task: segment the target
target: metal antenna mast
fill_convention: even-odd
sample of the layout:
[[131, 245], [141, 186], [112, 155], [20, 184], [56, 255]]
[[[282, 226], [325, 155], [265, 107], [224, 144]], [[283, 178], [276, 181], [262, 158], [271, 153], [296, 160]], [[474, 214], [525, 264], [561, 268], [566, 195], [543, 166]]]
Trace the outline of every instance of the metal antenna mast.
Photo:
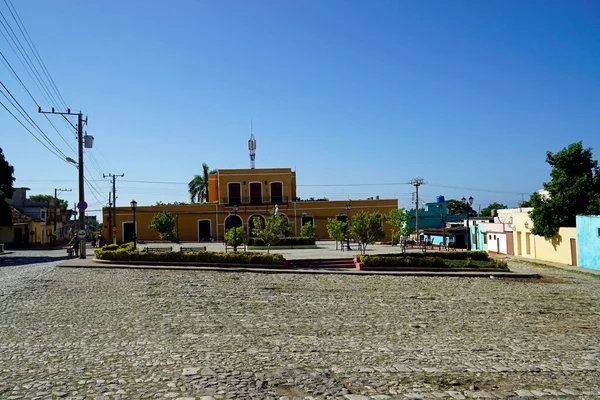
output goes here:
[[255, 138], [253, 134], [253, 124], [251, 119], [251, 134], [250, 138], [248, 142], [248, 146], [250, 158], [250, 167], [251, 169], [255, 169], [255, 158], [256, 142]]

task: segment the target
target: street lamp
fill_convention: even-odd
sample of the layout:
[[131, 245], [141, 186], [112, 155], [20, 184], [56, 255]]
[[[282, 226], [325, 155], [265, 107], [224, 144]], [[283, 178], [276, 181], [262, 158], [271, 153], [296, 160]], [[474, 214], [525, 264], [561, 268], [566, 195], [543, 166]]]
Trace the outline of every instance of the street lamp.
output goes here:
[[351, 204], [347, 204], [345, 205], [346, 217], [346, 224], [347, 222], [346, 232], [347, 250], [351, 250], [349, 240], [349, 234], [350, 236], [349, 229], [349, 213], [352, 207]]
[[233, 205], [234, 217], [233, 223], [234, 235], [234, 240], [233, 249], [235, 253], [237, 250], [237, 232], [236, 227], [237, 223], [237, 219], [238, 205]]
[[471, 195], [468, 199], [467, 201], [464, 196], [461, 200], [466, 207], [467, 213], [467, 251], [470, 251], [471, 249], [470, 230], [470, 226], [469, 222], [471, 207], [473, 203], [474, 199]]
[[137, 244], [137, 233], [136, 218], [136, 214], [137, 202], [134, 200], [133, 199], [130, 203], [131, 209], [132, 207], [133, 215], [134, 231], [133, 235], [134, 245], [134, 250], [136, 250]]

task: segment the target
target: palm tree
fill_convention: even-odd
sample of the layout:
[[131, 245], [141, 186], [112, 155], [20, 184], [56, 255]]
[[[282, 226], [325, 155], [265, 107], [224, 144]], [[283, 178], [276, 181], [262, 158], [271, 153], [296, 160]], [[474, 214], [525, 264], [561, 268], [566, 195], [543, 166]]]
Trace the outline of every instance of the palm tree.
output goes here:
[[215, 169], [209, 171], [209, 166], [205, 163], [202, 164], [203, 171], [202, 175], [195, 175], [193, 179], [189, 182], [188, 186], [190, 197], [191, 202], [194, 203], [196, 198], [196, 202], [204, 202], [208, 201], [208, 178], [209, 174], [213, 174], [218, 171]]

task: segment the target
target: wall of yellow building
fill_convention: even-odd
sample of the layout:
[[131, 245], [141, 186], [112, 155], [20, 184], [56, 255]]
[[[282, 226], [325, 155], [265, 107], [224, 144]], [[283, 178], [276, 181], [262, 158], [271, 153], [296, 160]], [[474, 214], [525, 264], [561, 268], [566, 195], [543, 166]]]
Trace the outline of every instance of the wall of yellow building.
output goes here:
[[[262, 199], [264, 203], [271, 203], [271, 191], [270, 187], [272, 182], [281, 182], [283, 190], [283, 197], [289, 202], [294, 200], [296, 194], [295, 183], [295, 173], [289, 168], [264, 168], [260, 169], [218, 169], [218, 183], [217, 183], [219, 195], [218, 201], [221, 203], [226, 203], [228, 198], [228, 183], [241, 182], [241, 193], [243, 202], [248, 202], [250, 197], [250, 183], [255, 182], [261, 183], [262, 189]], [[210, 195], [210, 185], [209, 187], [209, 197]]]
[[513, 216], [513, 235], [515, 254], [523, 257], [545, 261], [553, 262], [570, 265], [572, 260], [571, 255], [571, 239], [576, 239], [576, 228], [565, 227], [559, 229], [559, 233], [556, 237], [549, 239], [532, 234], [531, 230], [533, 223], [528, 213], [515, 213]]
[[218, 204], [220, 196], [218, 190], [218, 175], [216, 174], [209, 174], [208, 189], [209, 190], [208, 195], [208, 202], [217, 202]]
[[[222, 204], [193, 204], [191, 205], [145, 206], [138, 206], [136, 213], [137, 236], [139, 240], [155, 241], [160, 240], [157, 232], [149, 228], [152, 218], [164, 209], [176, 217], [180, 241], [195, 242], [199, 240], [198, 220], [209, 220], [211, 225], [211, 234], [215, 240], [222, 240], [225, 232], [225, 221], [229, 215], [234, 215], [233, 207]], [[278, 206], [279, 213], [286, 215], [292, 226], [292, 235], [300, 235], [302, 213], [306, 212], [308, 217], [314, 217], [317, 235], [322, 239], [329, 239], [326, 226], [329, 218], [345, 215], [345, 206], [349, 201], [307, 201], [303, 202], [292, 202]], [[351, 200], [350, 218], [360, 211], [377, 212], [385, 215], [392, 209], [397, 207], [397, 199], [382, 199], [380, 200]], [[250, 218], [256, 215], [268, 216], [274, 210], [274, 206], [270, 205], [251, 206], [243, 205], [238, 208], [237, 214], [241, 219], [244, 227], [247, 231]], [[116, 235], [118, 243], [123, 241], [123, 223], [133, 222], [133, 214], [130, 207], [117, 207], [117, 230]], [[390, 240], [390, 226], [384, 223], [385, 240]], [[109, 236], [108, 226], [104, 227], [103, 234], [108, 240]], [[108, 218], [108, 210], [103, 208], [103, 221]]]
[[546, 239], [543, 237], [535, 236], [536, 246], [536, 251], [537, 259], [542, 260], [564, 264], [570, 265], [572, 260], [571, 257], [571, 239], [574, 239], [576, 244], [576, 228], [564, 227], [559, 229], [559, 234], [555, 237], [550, 239]]
[[30, 231], [30, 243], [34, 243], [33, 244], [37, 243], [41, 243], [42, 226], [42, 222], [38, 221], [33, 221], [31, 224], [32, 227]]

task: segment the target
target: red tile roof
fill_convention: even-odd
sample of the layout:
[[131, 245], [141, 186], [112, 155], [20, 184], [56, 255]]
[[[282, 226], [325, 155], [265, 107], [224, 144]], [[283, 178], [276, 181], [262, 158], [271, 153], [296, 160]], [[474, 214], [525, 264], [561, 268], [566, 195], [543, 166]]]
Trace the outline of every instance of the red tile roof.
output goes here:
[[12, 221], [13, 225], [22, 224], [27, 224], [31, 222], [36, 220], [36, 219], [30, 216], [25, 214], [19, 210], [13, 207], [11, 207], [12, 213]]

